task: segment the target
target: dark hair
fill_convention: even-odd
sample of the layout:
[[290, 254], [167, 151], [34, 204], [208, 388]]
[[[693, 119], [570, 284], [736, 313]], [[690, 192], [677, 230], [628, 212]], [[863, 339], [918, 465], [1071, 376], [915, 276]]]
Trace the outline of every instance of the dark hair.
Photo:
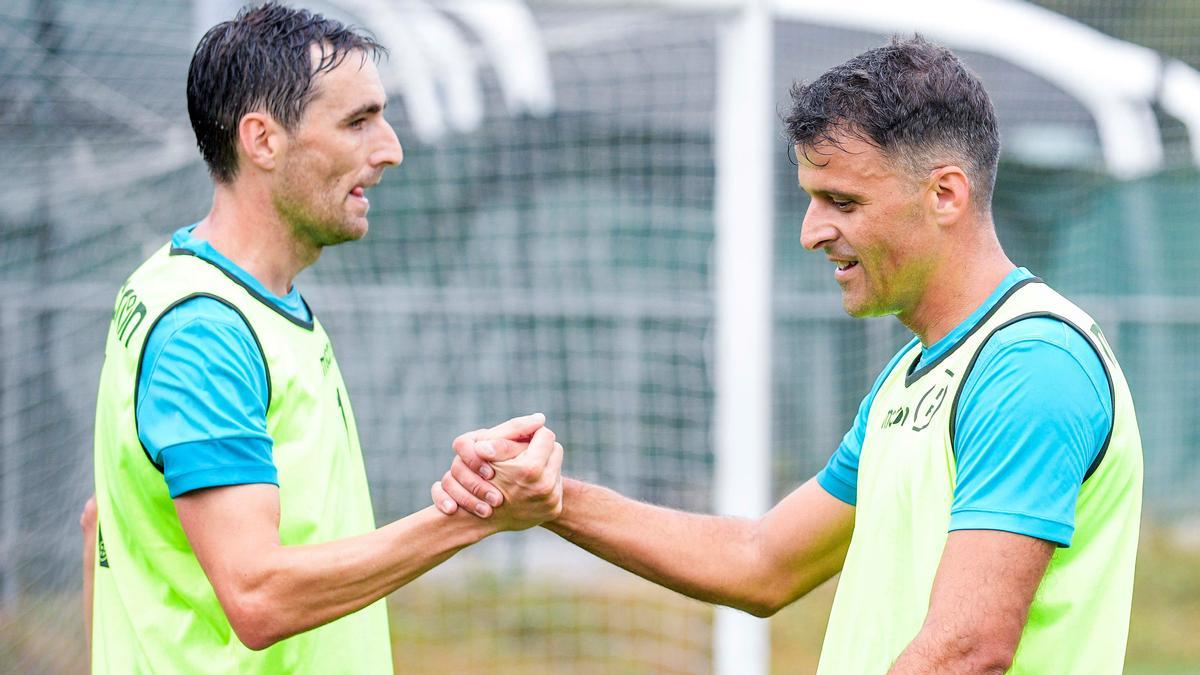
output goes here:
[[[289, 131], [295, 128], [314, 93], [313, 82], [316, 74], [336, 68], [353, 51], [377, 59], [387, 51], [369, 34], [314, 13], [270, 2], [260, 6], [243, 8], [234, 19], [215, 25], [200, 39], [190, 64], [187, 80], [188, 112], [200, 151], [215, 181], [229, 183], [237, 173], [236, 147], [239, 122], [245, 114], [264, 110]], [[320, 59], [314, 64], [311, 52], [312, 44], [320, 47]]]
[[830, 70], [811, 83], [795, 83], [791, 89], [792, 106], [783, 119], [788, 140], [808, 156], [807, 151], [821, 144], [839, 145], [839, 138], [854, 137], [876, 146], [885, 156], [917, 175], [923, 175], [939, 163], [948, 161], [961, 166], [970, 180], [976, 209], [989, 211], [1000, 146], [995, 111], [980, 81], [952, 52], [917, 35], [910, 39], [893, 38], [888, 45], [869, 50]]

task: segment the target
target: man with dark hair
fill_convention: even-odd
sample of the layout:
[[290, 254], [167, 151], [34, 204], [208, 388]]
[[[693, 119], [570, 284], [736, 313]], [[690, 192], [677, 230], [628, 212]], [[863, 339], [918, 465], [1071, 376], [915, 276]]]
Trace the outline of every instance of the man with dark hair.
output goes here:
[[[1141, 502], [1141, 445], [1129, 388], [1099, 328], [1089, 316], [1005, 256], [995, 232], [990, 205], [999, 148], [995, 113], [981, 84], [950, 51], [915, 37], [871, 50], [794, 89], [785, 127], [798, 156], [798, 182], [811, 198], [801, 229], [801, 244], [830, 258], [847, 313], [855, 317], [894, 315], [916, 335], [883, 370], [827, 466], [757, 521], [694, 515], [638, 503], [596, 486], [567, 480], [562, 515], [544, 526], [607, 560], [685, 594], [767, 616], [842, 572], [818, 671], [830, 675], [890, 673], [1121, 673], [1126, 642]], [[456, 443], [457, 458], [432, 495], [472, 509], [488, 488], [488, 462], [513, 457], [525, 444], [501, 439]]]
[[384, 596], [493, 531], [528, 528], [556, 515], [560, 504], [562, 451], [538, 414], [464, 437], [498, 435], [527, 439], [530, 451], [494, 469], [498, 490], [478, 512], [494, 523], [463, 514], [448, 519], [431, 507], [376, 530], [353, 412], [330, 341], [292, 280], [328, 246], [361, 238], [367, 233], [368, 189], [402, 159], [401, 145], [383, 115], [387, 99], [374, 62], [383, 50], [371, 37], [310, 12], [269, 4], [242, 10], [236, 18], [212, 28], [199, 43], [187, 77], [188, 108], [197, 141], [215, 183], [212, 209], [201, 222], [178, 230], [169, 242], [136, 270], [119, 291], [108, 336], [97, 407], [95, 451], [96, 496], [84, 514], [87, 574], [94, 576], [93, 671], [99, 673], [385, 673], [393, 670]]

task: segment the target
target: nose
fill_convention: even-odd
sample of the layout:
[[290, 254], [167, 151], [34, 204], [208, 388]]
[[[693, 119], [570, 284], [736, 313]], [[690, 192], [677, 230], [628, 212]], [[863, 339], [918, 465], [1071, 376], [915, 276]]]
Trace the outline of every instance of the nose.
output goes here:
[[837, 239], [840, 231], [823, 214], [824, 210], [816, 199], [811, 199], [801, 226], [800, 238], [802, 246], [811, 251], [820, 250]]
[[403, 149], [394, 130], [390, 124], [380, 116], [379, 121], [382, 126], [381, 133], [381, 139], [377, 148], [371, 155], [370, 162], [373, 166], [380, 167], [399, 166], [403, 160]]

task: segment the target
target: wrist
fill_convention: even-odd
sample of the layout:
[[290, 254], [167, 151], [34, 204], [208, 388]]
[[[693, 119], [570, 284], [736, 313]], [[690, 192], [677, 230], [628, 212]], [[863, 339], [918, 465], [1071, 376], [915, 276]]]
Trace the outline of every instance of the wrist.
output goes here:
[[574, 531], [588, 491], [595, 488], [583, 481], [563, 476], [562, 508], [560, 514], [553, 520], [542, 523], [543, 527], [563, 537], [569, 537]]
[[431, 525], [437, 529], [438, 537], [450, 548], [460, 549], [472, 545], [501, 530], [498, 524], [492, 519], [481, 518], [469, 513], [461, 507], [452, 515], [446, 515], [432, 505], [419, 512]]

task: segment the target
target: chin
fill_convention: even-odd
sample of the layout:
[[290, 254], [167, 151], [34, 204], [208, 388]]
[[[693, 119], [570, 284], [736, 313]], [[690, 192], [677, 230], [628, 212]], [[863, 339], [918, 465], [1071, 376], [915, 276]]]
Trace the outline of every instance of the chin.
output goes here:
[[845, 312], [853, 318], [867, 318], [885, 316], [896, 314], [895, 310], [884, 307], [879, 303], [873, 303], [870, 298], [853, 298], [843, 293], [843, 307]]
[[369, 229], [369, 224], [366, 218], [363, 217], [353, 222], [346, 230], [347, 241], [354, 241], [359, 240], [365, 237]]
[[863, 312], [865, 308], [865, 303], [863, 299], [856, 294], [852, 294], [843, 287], [841, 297], [844, 311], [850, 316], [856, 318], [864, 316]]
[[335, 228], [331, 228], [329, 239], [331, 240], [325, 245], [334, 245], [347, 242], [360, 240], [365, 237], [369, 228], [366, 217], [352, 218], [349, 222], [344, 222]]
[[843, 302], [844, 311], [851, 317], [854, 318], [866, 318], [874, 315], [867, 309], [859, 305]]

